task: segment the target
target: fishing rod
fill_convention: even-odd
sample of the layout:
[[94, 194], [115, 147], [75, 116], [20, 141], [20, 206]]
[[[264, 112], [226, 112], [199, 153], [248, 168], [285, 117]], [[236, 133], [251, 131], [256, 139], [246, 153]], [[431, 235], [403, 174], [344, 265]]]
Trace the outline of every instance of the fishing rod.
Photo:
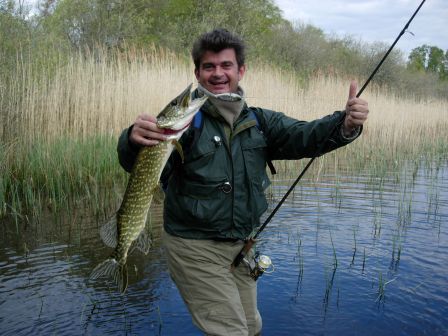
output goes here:
[[[271, 213], [253, 236], [247, 239], [241, 251], [235, 258], [231, 266], [232, 269], [236, 268], [243, 260], [255, 243], [257, 238], [274, 216], [292, 191], [304, 175], [316, 158], [322, 154], [322, 151], [327, 142], [343, 121], [345, 117], [345, 114], [343, 114], [340, 121], [337, 123], [322, 142], [315, 154], [310, 160], [299, 175], [285, 194]], [[356, 95], [358, 99], [365, 89], [376, 74], [384, 62], [399, 40], [409, 27], [414, 18], [420, 10], [426, 0], [423, 0], [413, 14], [390, 47], [371, 74]], [[262, 275], [266, 268], [270, 266], [270, 259], [266, 256], [260, 256], [264, 259], [258, 262], [252, 263], [251, 270], [251, 276], [256, 280], [261, 275]], [[261, 263], [261, 267], [257, 265]]]

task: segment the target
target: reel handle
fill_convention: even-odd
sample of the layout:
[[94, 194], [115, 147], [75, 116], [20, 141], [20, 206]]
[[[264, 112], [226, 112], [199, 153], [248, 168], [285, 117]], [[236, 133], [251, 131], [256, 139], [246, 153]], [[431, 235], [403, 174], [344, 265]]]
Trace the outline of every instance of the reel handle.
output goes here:
[[237, 256], [236, 256], [231, 265], [231, 269], [232, 271], [237, 267], [238, 267], [243, 260], [247, 254], [249, 252], [256, 242], [256, 240], [252, 238], [248, 238], [250, 239], [247, 239], [243, 247]]

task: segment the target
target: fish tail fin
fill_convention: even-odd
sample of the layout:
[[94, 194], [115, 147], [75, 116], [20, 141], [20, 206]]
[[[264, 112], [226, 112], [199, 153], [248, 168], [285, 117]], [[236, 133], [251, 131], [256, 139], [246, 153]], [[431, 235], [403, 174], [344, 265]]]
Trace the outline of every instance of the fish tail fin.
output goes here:
[[90, 279], [93, 280], [97, 279], [101, 277], [105, 277], [112, 278], [117, 285], [121, 293], [125, 292], [128, 285], [128, 277], [127, 266], [126, 264], [122, 265], [119, 264], [115, 258], [109, 258], [98, 265], [97, 265], [90, 275]]

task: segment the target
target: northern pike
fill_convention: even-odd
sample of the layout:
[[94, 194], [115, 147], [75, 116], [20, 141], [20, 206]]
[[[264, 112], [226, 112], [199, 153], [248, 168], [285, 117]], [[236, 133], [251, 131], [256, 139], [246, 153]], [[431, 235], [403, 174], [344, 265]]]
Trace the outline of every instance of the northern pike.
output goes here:
[[159, 128], [163, 128], [167, 137], [166, 141], [162, 141], [154, 146], [145, 146], [140, 149], [130, 175], [125, 193], [120, 207], [113, 219], [101, 228], [100, 234], [106, 245], [115, 248], [110, 257], [95, 267], [91, 274], [89, 279], [96, 279], [103, 276], [108, 276], [114, 279], [122, 293], [126, 290], [128, 281], [126, 260], [130, 249], [132, 245], [146, 254], [151, 246], [151, 240], [146, 229], [147, 216], [154, 194], [160, 190], [159, 180], [163, 169], [174, 148], [178, 150], [183, 159], [182, 149], [178, 141], [182, 135], [188, 128], [194, 117], [206, 100], [208, 96], [190, 100], [192, 83], [180, 95], [173, 100], [158, 114], [156, 123]]

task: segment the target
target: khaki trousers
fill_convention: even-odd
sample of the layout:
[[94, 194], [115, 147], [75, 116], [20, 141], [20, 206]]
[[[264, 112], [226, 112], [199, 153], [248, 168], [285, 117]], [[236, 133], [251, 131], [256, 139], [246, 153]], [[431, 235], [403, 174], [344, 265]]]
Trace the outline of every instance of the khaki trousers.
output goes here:
[[230, 269], [230, 265], [243, 246], [243, 242], [221, 242], [210, 240], [198, 240], [176, 237], [164, 232], [163, 238], [170, 274], [190, 312], [195, 325], [207, 335], [238, 336], [252, 336], [260, 333], [262, 325], [261, 317], [257, 308], [257, 291], [256, 282], [249, 276], [247, 266], [243, 264], [239, 265], [232, 273]]

